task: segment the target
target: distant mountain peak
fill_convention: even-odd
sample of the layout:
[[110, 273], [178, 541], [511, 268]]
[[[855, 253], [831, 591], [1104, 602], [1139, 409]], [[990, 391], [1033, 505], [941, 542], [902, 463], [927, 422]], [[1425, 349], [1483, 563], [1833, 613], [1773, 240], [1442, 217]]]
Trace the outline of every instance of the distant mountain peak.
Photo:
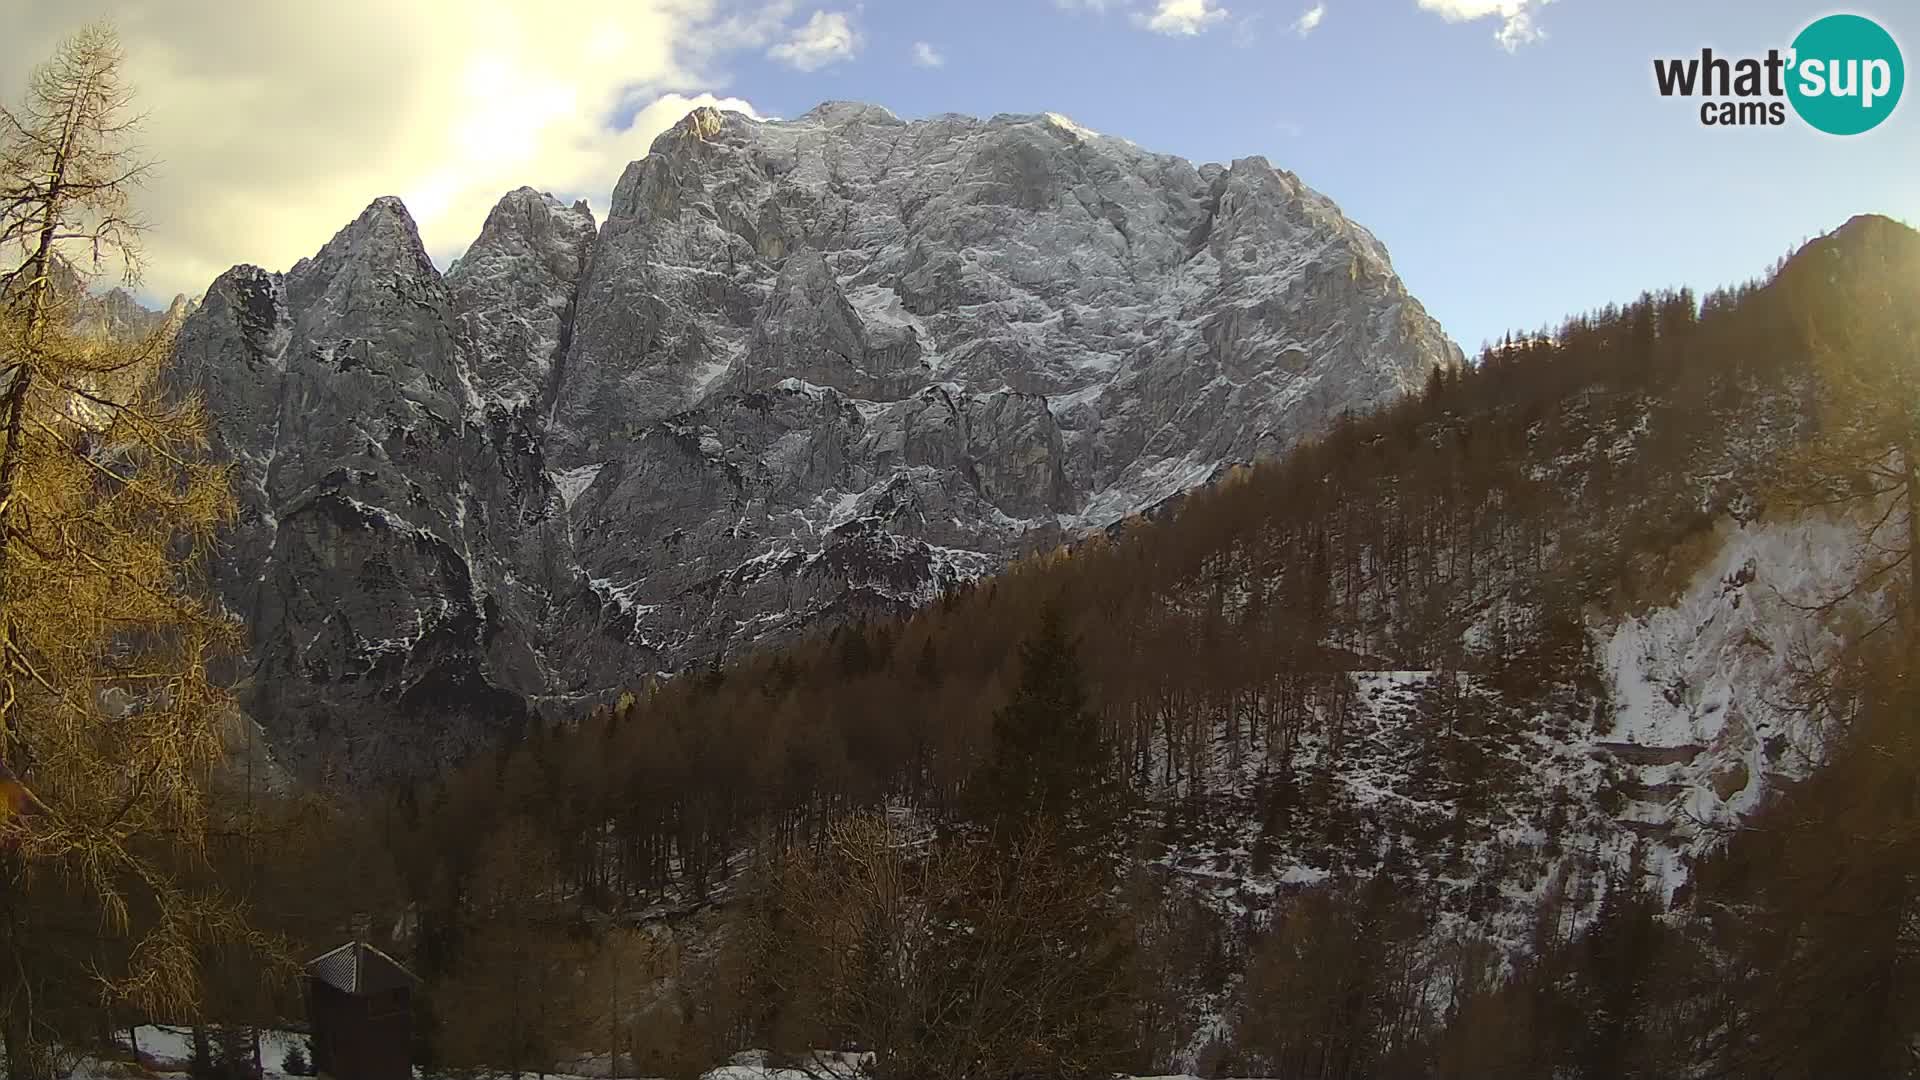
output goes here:
[[886, 107], [863, 102], [844, 100], [828, 100], [818, 104], [800, 117], [801, 121], [837, 125], [861, 123], [895, 126], [905, 122]]

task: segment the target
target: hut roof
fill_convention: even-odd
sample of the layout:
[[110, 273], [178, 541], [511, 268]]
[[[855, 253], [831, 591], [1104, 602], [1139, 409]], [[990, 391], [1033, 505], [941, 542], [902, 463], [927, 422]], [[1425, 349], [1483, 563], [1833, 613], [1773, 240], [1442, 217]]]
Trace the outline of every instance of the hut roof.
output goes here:
[[304, 970], [308, 976], [349, 994], [371, 994], [410, 986], [419, 980], [402, 965], [380, 950], [360, 942], [349, 942], [310, 961]]

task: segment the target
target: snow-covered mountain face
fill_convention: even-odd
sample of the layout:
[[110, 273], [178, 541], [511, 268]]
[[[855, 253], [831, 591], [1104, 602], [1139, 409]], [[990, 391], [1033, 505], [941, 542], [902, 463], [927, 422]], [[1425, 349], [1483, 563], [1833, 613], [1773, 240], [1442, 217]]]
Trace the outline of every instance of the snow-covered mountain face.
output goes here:
[[381, 198], [318, 253], [282, 275], [238, 266], [216, 282], [179, 337], [178, 370], [207, 396], [245, 508], [218, 586], [254, 631], [249, 702], [291, 762], [313, 776], [414, 772], [509, 730], [532, 709], [556, 716], [640, 673], [677, 669], [833, 618], [897, 612], [1030, 551], [1142, 511], [1236, 463], [1278, 453], [1345, 410], [1365, 410], [1411, 390], [1461, 354], [1395, 277], [1382, 246], [1329, 201], [1259, 158], [1199, 167], [1044, 115], [902, 121], [879, 107], [833, 103], [786, 123], [700, 109], [666, 134], [620, 178], [606, 223], [526, 188], [505, 196], [464, 258], [437, 273], [400, 202]]

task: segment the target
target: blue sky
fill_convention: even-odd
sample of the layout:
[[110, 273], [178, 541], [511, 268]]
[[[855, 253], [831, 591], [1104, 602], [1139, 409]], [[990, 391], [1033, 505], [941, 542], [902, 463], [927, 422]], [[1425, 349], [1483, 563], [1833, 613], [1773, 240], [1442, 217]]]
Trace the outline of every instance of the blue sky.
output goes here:
[[[517, 0], [331, 0], [325, 5], [232, 0], [0, 0], [0, 97], [15, 99], [31, 66], [88, 18], [114, 18], [127, 45], [128, 75], [150, 120], [141, 142], [163, 163], [142, 204], [152, 221], [145, 299], [197, 293], [234, 262], [284, 269], [313, 251], [378, 195], [401, 195], [442, 266], [465, 249], [499, 195], [523, 183], [604, 206], [621, 169], [691, 107], [704, 103], [793, 117], [825, 99], [870, 100], [903, 115], [1061, 111], [1085, 126], [1204, 162], [1261, 154], [1326, 193], [1385, 242], [1408, 285], [1464, 347], [1668, 284], [1708, 288], [1757, 276], [1792, 247], [1862, 211], [1920, 221], [1920, 100], [1905, 101], [1882, 127], [1860, 137], [1825, 137], [1792, 118], [1784, 127], [1703, 128], [1696, 104], [1657, 96], [1654, 57], [1763, 54], [1833, 7], [1787, 0], [632, 0], [590, 9], [551, 9]], [[1920, 51], [1920, 5], [1876, 0], [1849, 10], [1879, 19], [1914, 58]], [[1295, 26], [1311, 6], [1321, 15], [1308, 34]], [[938, 54], [937, 67], [915, 62], [921, 44]]]
[[[1508, 51], [1494, 40], [1499, 17], [1449, 22], [1407, 0], [1327, 0], [1320, 24], [1303, 37], [1290, 27], [1308, 4], [1229, 3], [1230, 16], [1189, 37], [1150, 33], [1123, 9], [1100, 13], [1045, 2], [953, 4], [868, 0], [852, 19], [864, 42], [854, 59], [803, 73], [762, 55], [738, 58], [726, 93], [744, 96], [769, 115], [796, 115], [827, 97], [877, 101], [902, 114], [1061, 111], [1088, 127], [1201, 161], [1262, 154], [1328, 195], [1385, 242], [1409, 288], [1469, 351], [1508, 328], [1527, 328], [1665, 284], [1709, 287], [1755, 277], [1796, 244], [1862, 212], [1880, 212], [1920, 225], [1920, 102], [1907, 101], [1876, 131], [1847, 139], [1822, 135], [1792, 119], [1783, 127], [1716, 129], [1701, 126], [1695, 104], [1660, 98], [1653, 88], [1653, 57], [1697, 55], [1702, 45], [1735, 56], [1786, 47], [1801, 27], [1834, 7], [1783, 0], [1561, 0], [1536, 9], [1542, 38]], [[1920, 8], [1883, 4], [1845, 9], [1880, 20], [1913, 59], [1920, 36]], [[915, 65], [915, 42], [931, 43], [945, 61], [938, 69]]]

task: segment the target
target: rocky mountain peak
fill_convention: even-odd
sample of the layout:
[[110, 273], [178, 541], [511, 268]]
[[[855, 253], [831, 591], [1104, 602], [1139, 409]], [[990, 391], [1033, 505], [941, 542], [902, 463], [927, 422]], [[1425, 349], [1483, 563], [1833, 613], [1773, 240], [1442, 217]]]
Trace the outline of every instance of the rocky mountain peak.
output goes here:
[[[445, 288], [408, 209], [395, 195], [376, 199], [310, 259], [300, 259], [284, 278], [290, 301], [295, 310], [340, 313], [365, 309], [361, 301], [384, 307], [394, 297], [402, 303], [444, 308]], [[394, 358], [399, 363], [410, 363], [403, 349]], [[436, 373], [444, 380], [448, 370]]]
[[[622, 173], [606, 223], [528, 187], [506, 194], [443, 282], [399, 201], [383, 198], [286, 276], [239, 270], [222, 278], [181, 336], [249, 497], [228, 601], [255, 621], [260, 717], [310, 772], [397, 734], [402, 703], [449, 697], [419, 745], [468, 746], [528, 709], [569, 710], [644, 672], [675, 669], [832, 620], [901, 611], [1032, 550], [1148, 509], [1237, 463], [1280, 451], [1346, 409], [1366, 409], [1421, 385], [1431, 367], [1460, 363], [1459, 352], [1394, 277], [1384, 249], [1322, 196], [1258, 157], [1203, 169], [1047, 114], [903, 120], [876, 106], [830, 101], [789, 122], [697, 109]], [[419, 767], [418, 746], [392, 768]]]
[[390, 271], [403, 271], [414, 276], [439, 276], [420, 239], [416, 223], [401, 199], [394, 196], [382, 196], [372, 201], [354, 221], [339, 231], [313, 258], [302, 260], [289, 272], [290, 276], [333, 276], [345, 267], [355, 265]]
[[838, 126], [846, 126], [856, 124], [871, 124], [889, 126], [899, 126], [906, 123], [891, 111], [882, 106], [854, 101], [840, 100], [828, 100], [817, 105], [802, 116], [799, 121]]
[[593, 215], [583, 200], [567, 207], [552, 196], [524, 186], [504, 196], [490, 212], [478, 238], [449, 270], [445, 280], [452, 293], [455, 320], [465, 344], [473, 386], [482, 406], [511, 410], [536, 406], [551, 400], [557, 363], [570, 337], [575, 291], [591, 257], [597, 233]]
[[550, 194], [524, 186], [502, 196], [489, 213], [479, 235], [456, 266], [474, 256], [501, 252], [532, 253], [559, 261], [548, 269], [558, 272], [578, 261], [582, 250], [591, 243], [596, 231], [596, 223], [585, 200], [578, 200], [569, 207]]

